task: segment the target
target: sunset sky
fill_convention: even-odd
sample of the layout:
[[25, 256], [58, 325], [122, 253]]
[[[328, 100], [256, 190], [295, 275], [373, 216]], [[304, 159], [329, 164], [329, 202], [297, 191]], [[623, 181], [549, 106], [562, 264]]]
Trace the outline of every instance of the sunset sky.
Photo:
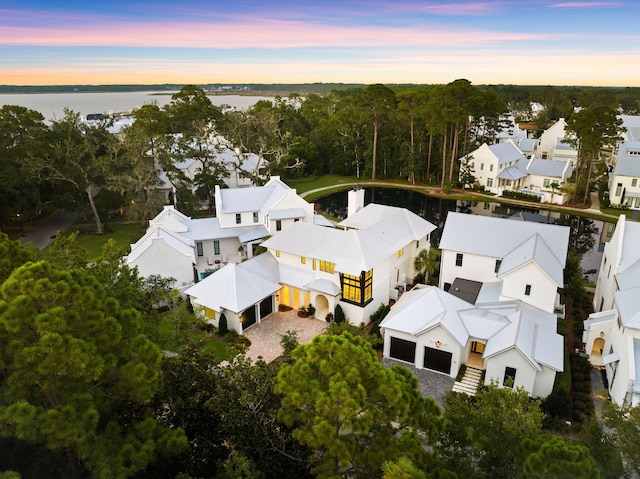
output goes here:
[[462, 77], [477, 85], [486, 83], [611, 86], [640, 86], [640, 35], [638, 31], [640, 4], [637, 0], [606, 1], [520, 0], [495, 1], [287, 0], [168, 1], [122, 0], [98, 1], [55, 0], [1, 0], [0, 5], [0, 84], [19, 85], [196, 83], [307, 83], [318, 82], [369, 83], [446, 83]]

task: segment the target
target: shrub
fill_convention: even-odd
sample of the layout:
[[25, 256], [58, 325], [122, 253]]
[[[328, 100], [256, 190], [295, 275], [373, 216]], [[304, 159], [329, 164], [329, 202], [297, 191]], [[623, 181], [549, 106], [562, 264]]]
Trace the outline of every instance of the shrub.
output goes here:
[[296, 331], [289, 330], [281, 336], [280, 344], [283, 349], [283, 355], [290, 359], [292, 351], [299, 345], [299, 343]]
[[224, 313], [220, 316], [219, 323], [219, 329], [220, 335], [225, 336], [229, 332], [227, 319]]
[[502, 196], [504, 197], [518, 199], [526, 201], [535, 202], [541, 202], [541, 196], [533, 194], [521, 192], [520, 191], [504, 190]]
[[338, 325], [346, 321], [346, 317], [343, 310], [339, 304], [335, 306], [335, 311], [334, 315], [335, 317], [335, 321]]

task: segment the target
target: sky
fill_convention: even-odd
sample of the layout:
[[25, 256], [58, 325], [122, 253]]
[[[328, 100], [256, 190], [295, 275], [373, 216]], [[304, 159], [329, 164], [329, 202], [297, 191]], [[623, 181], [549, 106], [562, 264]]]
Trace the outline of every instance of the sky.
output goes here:
[[466, 1], [355, 0], [170, 0], [96, 0], [0, 0], [0, 85], [29, 85], [206, 83], [386, 83], [443, 84], [463, 78], [477, 84], [609, 86], [640, 86], [640, 0], [549, 1], [545, 0]]

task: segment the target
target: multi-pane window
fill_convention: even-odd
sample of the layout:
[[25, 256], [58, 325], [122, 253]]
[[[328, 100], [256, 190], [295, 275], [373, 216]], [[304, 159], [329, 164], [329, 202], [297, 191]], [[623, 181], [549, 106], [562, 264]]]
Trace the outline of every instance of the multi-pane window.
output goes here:
[[342, 287], [342, 299], [345, 301], [354, 303], [359, 305], [363, 305], [372, 300], [372, 270], [363, 272], [358, 276], [343, 274], [341, 275]]
[[458, 266], [462, 266], [463, 262], [463, 254], [461, 253], [457, 253], [456, 256], [456, 260], [455, 265]]
[[254, 223], [258, 223], [259, 221], [259, 217], [258, 212], [253, 212], [253, 221]]
[[282, 223], [281, 220], [276, 220], [276, 231], [281, 231], [282, 227]]
[[487, 185], [488, 187], [492, 187], [493, 185], [493, 178], [487, 178]]
[[276, 257], [280, 257], [280, 250], [276, 250], [275, 253], [276, 253]]
[[493, 171], [494, 167], [493, 163], [492, 165], [491, 163], [489, 166], [489, 171]]
[[327, 272], [333, 274], [335, 269], [335, 263], [323, 260], [319, 260], [319, 267], [320, 271]]
[[317, 269], [317, 261], [316, 259], [312, 259], [312, 269], [315, 270]]
[[203, 246], [202, 242], [196, 242], [197, 254], [199, 257], [203, 256]]
[[404, 252], [404, 248], [400, 248], [397, 252], [397, 257], [401, 257], [402, 256]]
[[548, 188], [550, 187], [550, 183], [551, 183], [550, 179], [546, 179], [546, 177], [543, 181], [543, 186], [544, 188]]
[[637, 178], [636, 178], [632, 179], [632, 181], [631, 186], [634, 187], [637, 185]]
[[511, 367], [506, 367], [505, 369], [505, 373], [503, 381], [503, 386], [509, 387], [513, 387], [515, 382], [516, 373], [516, 369]]
[[219, 255], [220, 253], [220, 244], [219, 240], [214, 240], [214, 254]]
[[616, 189], [615, 195], [618, 196], [620, 196], [622, 192], [622, 183], [618, 183]]
[[301, 262], [301, 264], [306, 264], [306, 258], [305, 256], [301, 256], [300, 258]]
[[235, 218], [236, 224], [241, 224], [241, 215], [240, 213], [236, 213]]
[[529, 284], [528, 283], [525, 287], [525, 293], [523, 293], [527, 296], [529, 296], [531, 292], [531, 285]]
[[480, 170], [484, 170], [484, 163], [481, 163], [480, 168]]

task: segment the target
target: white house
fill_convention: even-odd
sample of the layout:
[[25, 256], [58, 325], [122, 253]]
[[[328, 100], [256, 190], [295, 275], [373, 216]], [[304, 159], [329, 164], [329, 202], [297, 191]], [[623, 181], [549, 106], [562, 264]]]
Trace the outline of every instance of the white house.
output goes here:
[[489, 146], [486, 142], [469, 154], [461, 158], [460, 161], [469, 166], [479, 185], [488, 191], [500, 195], [504, 189], [519, 189], [522, 184], [522, 179], [528, 175], [517, 166], [521, 160], [526, 160], [526, 156], [521, 152], [512, 140], [507, 141]]
[[462, 364], [485, 370], [485, 385], [493, 382], [506, 387], [522, 387], [535, 397], [546, 397], [552, 391], [556, 372], [563, 371], [563, 337], [556, 333], [557, 317], [520, 301], [502, 301], [475, 305], [433, 286], [417, 286], [404, 294], [380, 324], [384, 337], [384, 356], [409, 363], [416, 367], [439, 372], [455, 378]]
[[605, 246], [593, 301], [594, 311], [584, 323], [583, 344], [593, 366], [605, 367], [611, 399], [618, 404], [626, 403], [635, 406], [640, 404], [640, 247], [640, 224], [626, 220], [625, 215], [620, 215], [612, 238]]
[[518, 222], [508, 219], [449, 212], [440, 242], [441, 258], [439, 286], [443, 289], [463, 298], [474, 305], [478, 302], [519, 300], [549, 313], [555, 313], [559, 305], [558, 288], [563, 286], [563, 271], [566, 260], [570, 228], [563, 226], [531, 222]]
[[[522, 192], [540, 196], [542, 202], [563, 204], [568, 200], [559, 190], [565, 184], [572, 173], [572, 162], [549, 160], [543, 160], [529, 154], [525, 155], [512, 140], [508, 141], [490, 146], [485, 143], [477, 149], [460, 159], [462, 163], [468, 165], [472, 170], [478, 184], [486, 190], [501, 196], [506, 190]], [[558, 186], [553, 188], [554, 183]]]
[[543, 159], [549, 159], [561, 161], [570, 161], [575, 162], [577, 155], [577, 148], [571, 145], [565, 140], [567, 127], [567, 121], [563, 118], [560, 119], [544, 131], [541, 135], [539, 139], [537, 151], [537, 156]]
[[[429, 237], [435, 226], [406, 209], [375, 204], [360, 208], [353, 200], [364, 200], [364, 190], [350, 191], [350, 216], [335, 228], [322, 227], [310, 222], [296, 222], [289, 227], [277, 232], [262, 244], [268, 251], [236, 267], [235, 270], [251, 270], [254, 261], [265, 261], [264, 256], [271, 257], [277, 266], [277, 278], [280, 288], [275, 295], [274, 303], [298, 309], [311, 305], [316, 309], [315, 318], [323, 319], [340, 305], [349, 321], [354, 324], [367, 323], [370, 316], [379, 306], [399, 297], [414, 274], [414, 258], [420, 250], [429, 248]], [[223, 294], [216, 286], [228, 276], [231, 266], [227, 266], [207, 277], [196, 286], [195, 302], [216, 311], [208, 316], [217, 318], [224, 311], [216, 308], [224, 303], [220, 298], [205, 299], [202, 290], [213, 296]], [[238, 297], [246, 295], [254, 306], [265, 299], [259, 294], [253, 294], [251, 286], [247, 286], [248, 292], [238, 293]], [[195, 292], [190, 289], [185, 292], [190, 296]], [[260, 320], [260, 315], [255, 315], [256, 322]]]
[[217, 217], [193, 219], [179, 212], [171, 205], [167, 206], [151, 221], [145, 235], [132, 246], [126, 262], [131, 266], [137, 266], [142, 276], [157, 275], [176, 278], [180, 288], [199, 280], [228, 263], [237, 263], [253, 256], [255, 249], [263, 239], [278, 230], [286, 228], [298, 221], [310, 223], [319, 222], [320, 216], [314, 214], [313, 205], [305, 201], [277, 177], [273, 177], [265, 186], [230, 189], [216, 188]]
[[622, 140], [617, 146], [612, 159], [613, 163], [613, 168], [609, 176], [609, 200], [612, 205], [626, 205], [631, 209], [640, 210], [640, 116], [620, 115], [620, 119], [625, 130], [622, 134]]
[[485, 371], [485, 383], [495, 382], [504, 387], [523, 386], [532, 396], [545, 397], [552, 391], [556, 373], [563, 370], [564, 340], [557, 332], [558, 289], [563, 283], [563, 270], [566, 259], [569, 235], [569, 227], [449, 212], [440, 242], [441, 258], [439, 288], [417, 286], [403, 295], [380, 325], [384, 335], [384, 356], [407, 362], [415, 366], [456, 377], [462, 364]]

